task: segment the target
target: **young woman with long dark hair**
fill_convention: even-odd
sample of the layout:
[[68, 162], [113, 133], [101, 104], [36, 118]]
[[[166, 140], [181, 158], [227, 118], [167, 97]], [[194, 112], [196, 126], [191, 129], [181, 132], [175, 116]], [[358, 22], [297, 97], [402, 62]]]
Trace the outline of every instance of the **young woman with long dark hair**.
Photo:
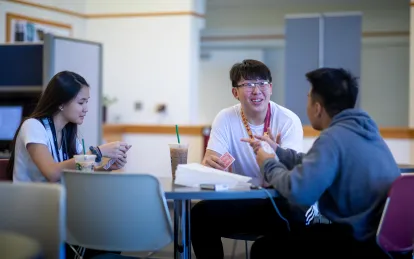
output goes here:
[[[82, 124], [88, 111], [89, 85], [83, 77], [73, 72], [63, 70], [51, 79], [32, 114], [24, 120], [16, 132], [13, 142], [11, 155], [7, 170], [8, 175], [13, 177], [13, 181], [18, 182], [60, 182], [61, 174], [64, 169], [75, 169], [75, 162], [73, 156], [83, 152], [83, 147], [77, 136], [78, 125]], [[106, 170], [116, 170], [122, 168], [126, 163], [126, 153], [130, 147], [127, 143], [119, 142], [112, 142], [96, 147], [90, 147], [88, 152], [97, 155], [97, 161], [104, 157], [117, 160]], [[94, 170], [104, 170], [101, 165]]]
[[[82, 124], [88, 111], [89, 85], [83, 77], [73, 72], [63, 70], [51, 79], [32, 114], [24, 120], [16, 132], [13, 142], [11, 156], [7, 168], [7, 172], [14, 182], [60, 182], [61, 174], [64, 169], [75, 169], [75, 162], [73, 156], [83, 152], [83, 147], [77, 135], [78, 125]], [[112, 142], [96, 147], [90, 147], [88, 152], [97, 155], [97, 162], [104, 157], [112, 158], [115, 162], [108, 168], [104, 169], [101, 165], [94, 170], [117, 170], [121, 168], [126, 164], [126, 153], [130, 147], [127, 143], [119, 142]], [[96, 255], [109, 252], [87, 249], [83, 258], [91, 258]], [[66, 258], [73, 258], [75, 254], [70, 247], [66, 244]], [[111, 252], [119, 254], [121, 252]]]

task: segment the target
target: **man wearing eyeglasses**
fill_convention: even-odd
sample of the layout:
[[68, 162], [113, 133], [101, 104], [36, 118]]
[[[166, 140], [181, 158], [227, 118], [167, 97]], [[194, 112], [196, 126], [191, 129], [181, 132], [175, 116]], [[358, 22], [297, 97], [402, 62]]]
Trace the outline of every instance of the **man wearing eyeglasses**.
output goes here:
[[[255, 185], [267, 187], [256, 161], [255, 154], [249, 144], [240, 141], [247, 138], [264, 140], [269, 143], [274, 150], [276, 150], [276, 142], [280, 143], [281, 147], [301, 152], [303, 143], [303, 130], [301, 122], [297, 115], [291, 111], [271, 101], [272, 89], [272, 77], [270, 71], [266, 65], [259, 61], [253, 60], [245, 60], [236, 64], [229, 70], [233, 96], [241, 103], [222, 110], [216, 117], [213, 123], [208, 146], [202, 163], [210, 167], [252, 177]], [[224, 258], [221, 237], [241, 233], [259, 235], [278, 233], [282, 235], [287, 231], [286, 223], [282, 219], [275, 220], [278, 216], [269, 199], [255, 199], [253, 200], [236, 200], [202, 201], [195, 205], [192, 211], [191, 223], [193, 248], [198, 259], [209, 258], [207, 259]], [[283, 199], [277, 198], [277, 205], [283, 216], [296, 221], [301, 225], [309, 224], [313, 217], [313, 208], [294, 208]], [[220, 156], [228, 152], [236, 159], [229, 169], [225, 169], [225, 164], [220, 160]]]

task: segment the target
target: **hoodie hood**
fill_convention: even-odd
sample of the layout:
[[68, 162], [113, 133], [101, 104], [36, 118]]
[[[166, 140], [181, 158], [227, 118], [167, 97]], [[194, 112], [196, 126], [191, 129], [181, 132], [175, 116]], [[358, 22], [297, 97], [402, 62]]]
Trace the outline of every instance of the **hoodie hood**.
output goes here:
[[380, 136], [378, 128], [376, 124], [367, 113], [361, 110], [357, 109], [347, 109], [334, 116], [330, 125], [330, 127], [342, 127], [355, 133], [367, 139], [376, 139]]

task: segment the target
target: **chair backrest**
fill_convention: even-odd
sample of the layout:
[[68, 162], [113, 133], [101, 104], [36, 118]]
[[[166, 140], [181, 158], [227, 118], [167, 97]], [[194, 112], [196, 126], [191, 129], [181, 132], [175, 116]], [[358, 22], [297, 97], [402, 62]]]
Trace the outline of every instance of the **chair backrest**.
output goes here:
[[42, 247], [46, 259], [51, 259], [62, 258], [64, 250], [64, 242], [65, 230], [64, 221], [65, 211], [64, 204], [64, 190], [60, 185], [48, 183], [22, 183], [0, 182], [0, 230], [5, 231], [10, 231], [24, 235], [37, 241]]
[[66, 188], [67, 200], [67, 243], [93, 249], [112, 251], [158, 251], [173, 241], [173, 230], [170, 216], [164, 193], [158, 179], [151, 175], [141, 174], [107, 173], [103, 172], [85, 173], [74, 171], [64, 171], [62, 181]]
[[411, 251], [414, 246], [414, 174], [407, 174], [401, 176], [394, 181], [390, 190], [384, 209], [377, 233], [377, 242], [386, 252], [402, 252]]
[[0, 159], [0, 181], [12, 181], [12, 177], [8, 176], [6, 172], [7, 167], [9, 160], [10, 159]]
[[32, 238], [28, 238], [28, 237], [24, 235], [6, 231], [7, 232], [0, 231], [0, 258], [15, 259], [44, 259], [42, 248], [38, 242]]

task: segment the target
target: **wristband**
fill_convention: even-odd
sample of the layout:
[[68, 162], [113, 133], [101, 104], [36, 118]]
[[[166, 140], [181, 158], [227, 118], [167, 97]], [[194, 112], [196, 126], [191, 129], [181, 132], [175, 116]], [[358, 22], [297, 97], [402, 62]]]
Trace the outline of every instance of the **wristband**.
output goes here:
[[92, 146], [89, 147], [91, 148], [89, 148], [92, 153], [92, 154], [96, 155], [95, 163], [96, 161], [96, 163], [100, 163], [102, 159], [102, 156], [100, 151], [96, 148]]
[[101, 158], [103, 157], [102, 153], [98, 145], [96, 148], [99, 153]]

